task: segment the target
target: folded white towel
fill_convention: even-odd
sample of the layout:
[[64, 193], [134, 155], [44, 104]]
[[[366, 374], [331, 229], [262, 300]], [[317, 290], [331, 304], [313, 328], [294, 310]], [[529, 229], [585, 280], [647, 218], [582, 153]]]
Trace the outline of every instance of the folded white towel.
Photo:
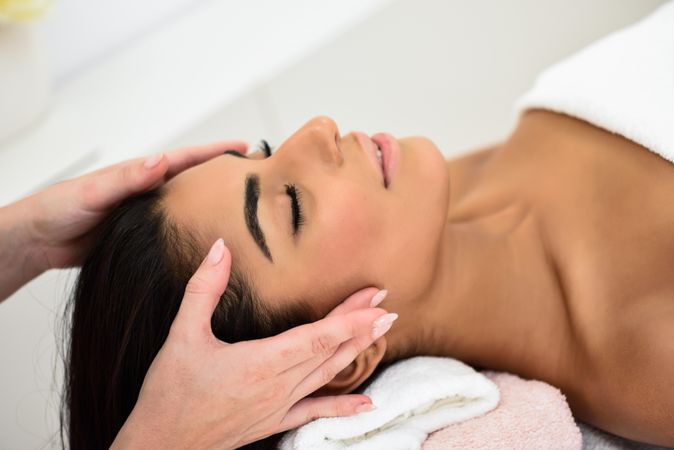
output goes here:
[[415, 357], [395, 363], [385, 370], [363, 392], [370, 397], [377, 408], [372, 411], [348, 417], [324, 418], [316, 420], [286, 434], [282, 439], [280, 448], [284, 450], [318, 449], [323, 450], [343, 449], [360, 450], [372, 449], [401, 450], [420, 449], [428, 434], [445, 426], [481, 415], [495, 408], [499, 400], [499, 391], [494, 383], [462, 362], [450, 358], [428, 357]]
[[661, 6], [646, 18], [626, 28], [610, 34], [568, 58], [550, 67], [539, 75], [533, 88], [517, 100], [514, 106], [516, 115], [529, 108], [542, 108], [569, 115], [586, 121], [606, 130], [619, 134], [674, 162], [674, 1]]

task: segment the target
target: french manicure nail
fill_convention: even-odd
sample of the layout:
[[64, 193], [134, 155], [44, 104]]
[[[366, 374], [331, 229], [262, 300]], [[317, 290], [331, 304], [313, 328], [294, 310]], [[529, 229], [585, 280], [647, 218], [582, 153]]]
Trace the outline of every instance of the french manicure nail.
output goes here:
[[160, 153], [147, 157], [144, 162], [144, 167], [147, 171], [157, 166], [162, 159], [164, 155], [163, 153]]
[[208, 262], [213, 266], [217, 265], [222, 259], [224, 255], [224, 241], [220, 238], [215, 242], [211, 248], [207, 257]]
[[367, 403], [359, 405], [354, 410], [358, 413], [368, 412], [373, 410], [376, 409], [376, 406], [370, 403]]
[[373, 339], [377, 339], [385, 334], [391, 327], [394, 321], [398, 318], [398, 314], [394, 313], [389, 313], [380, 317], [373, 322], [372, 335]]
[[386, 289], [384, 289], [379, 291], [375, 294], [371, 300], [370, 305], [373, 308], [379, 305], [385, 298], [387, 294], [388, 293]]

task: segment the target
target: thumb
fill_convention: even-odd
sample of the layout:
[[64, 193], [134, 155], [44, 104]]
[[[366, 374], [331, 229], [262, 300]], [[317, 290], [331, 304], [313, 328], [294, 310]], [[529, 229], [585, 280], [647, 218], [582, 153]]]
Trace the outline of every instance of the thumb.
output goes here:
[[347, 395], [312, 397], [307, 397], [292, 406], [280, 424], [281, 431], [285, 431], [289, 429], [296, 428], [316, 419], [324, 417], [341, 417], [350, 416], [362, 412], [368, 412], [375, 408], [372, 403], [370, 398], [364, 395], [358, 394], [351, 394]]
[[189, 340], [201, 339], [208, 336], [212, 336], [211, 319], [214, 310], [228, 283], [231, 266], [231, 256], [222, 239], [218, 239], [211, 248], [208, 254], [188, 283], [178, 312], [171, 328], [171, 334], [178, 334], [182, 337]]

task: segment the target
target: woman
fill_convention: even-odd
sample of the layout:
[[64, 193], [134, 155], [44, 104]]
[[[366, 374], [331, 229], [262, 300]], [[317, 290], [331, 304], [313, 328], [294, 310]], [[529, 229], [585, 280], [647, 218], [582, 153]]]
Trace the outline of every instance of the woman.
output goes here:
[[[221, 235], [233, 254], [231, 281], [211, 321], [215, 336], [228, 342], [264, 337], [323, 316], [351, 292], [368, 285], [388, 288], [387, 309], [400, 314], [396, 326], [317, 393], [349, 393], [364, 383], [378, 365], [417, 354], [448, 355], [478, 367], [504, 371], [552, 383], [564, 392], [577, 418], [623, 437], [664, 445], [673, 445], [672, 426], [674, 337], [673, 282], [669, 269], [674, 261], [674, 209], [669, 206], [674, 188], [673, 165], [628, 140], [571, 117], [535, 109], [524, 114], [512, 135], [504, 142], [446, 162], [432, 142], [419, 136], [397, 140], [388, 135], [340, 134], [335, 123], [324, 116], [311, 120], [270, 155], [268, 148], [247, 158], [233, 151], [180, 174], [161, 189], [126, 202], [113, 213], [83, 267], [74, 300], [73, 336], [90, 336], [72, 341], [69, 365], [70, 432], [87, 429], [112, 436], [130, 411], [147, 369], [168, 331], [186, 282], [210, 242]], [[108, 412], [109, 430], [95, 430], [82, 412], [93, 408]]]
[[[674, 138], [671, 134], [674, 100], [672, 85], [674, 1], [636, 25], [612, 35], [547, 71], [518, 104], [522, 112], [514, 131], [505, 141], [446, 162], [431, 140], [420, 137], [396, 139], [386, 134], [340, 133], [334, 121], [321, 116], [310, 121], [272, 153], [269, 148], [245, 158], [234, 150], [178, 175], [162, 188], [124, 203], [108, 219], [81, 272], [74, 300], [67, 403], [71, 436], [82, 436], [72, 447], [95, 448], [107, 446], [131, 410], [145, 374], [176, 313], [184, 286], [212, 241], [221, 236], [232, 253], [232, 276], [210, 322], [215, 336], [227, 342], [261, 338], [322, 317], [351, 293], [369, 285], [388, 289], [386, 309], [400, 315], [395, 327], [365, 350], [316, 394], [346, 393], [358, 389], [382, 364], [418, 354], [451, 356], [477, 367], [509, 372], [547, 382], [563, 390], [576, 417], [622, 437], [674, 447], [674, 276], [674, 207]], [[82, 412], [100, 411], [99, 421]]]

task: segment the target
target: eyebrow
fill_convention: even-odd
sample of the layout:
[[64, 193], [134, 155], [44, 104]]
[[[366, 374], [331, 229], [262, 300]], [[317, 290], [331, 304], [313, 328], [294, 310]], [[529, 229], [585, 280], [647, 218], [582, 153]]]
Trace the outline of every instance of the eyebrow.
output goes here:
[[255, 174], [247, 174], [245, 182], [244, 206], [243, 211], [245, 221], [248, 229], [255, 242], [267, 259], [273, 263], [272, 256], [266, 243], [265, 236], [260, 226], [257, 214], [258, 202], [260, 190], [259, 177]]

